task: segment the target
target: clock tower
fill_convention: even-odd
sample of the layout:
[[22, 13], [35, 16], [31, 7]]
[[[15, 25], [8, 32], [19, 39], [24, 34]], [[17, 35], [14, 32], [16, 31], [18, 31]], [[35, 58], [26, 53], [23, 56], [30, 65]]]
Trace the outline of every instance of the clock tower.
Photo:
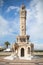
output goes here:
[[[34, 47], [32, 43], [30, 42], [29, 41], [29, 37], [31, 36], [27, 35], [26, 34], [26, 13], [27, 13], [26, 9], [24, 5], [22, 5], [20, 9], [20, 34], [21, 35], [17, 36], [16, 40], [17, 40], [15, 44], [16, 44], [17, 50], [17, 54], [20, 59], [22, 58], [23, 59], [24, 58], [29, 59], [29, 55], [30, 57], [33, 53], [33, 49]], [[17, 48], [17, 46], [18, 46], [18, 47]]]
[[24, 5], [22, 5], [20, 11], [20, 35], [24, 36], [25, 34], [26, 36], [26, 9]]
[[[30, 36], [28, 35], [26, 35], [26, 13], [27, 13], [26, 9], [24, 5], [22, 5], [20, 9], [20, 34], [21, 35], [17, 36], [17, 42], [19, 45], [23, 44], [21, 45], [28, 43], [29, 39]], [[19, 44], [19, 42], [20, 42], [20, 43]]]

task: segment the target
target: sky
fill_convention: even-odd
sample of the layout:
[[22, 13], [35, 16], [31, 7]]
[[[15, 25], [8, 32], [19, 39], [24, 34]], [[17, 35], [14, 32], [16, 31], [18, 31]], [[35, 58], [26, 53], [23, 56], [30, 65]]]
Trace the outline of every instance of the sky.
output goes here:
[[30, 35], [30, 43], [31, 41], [34, 45], [34, 48], [37, 49], [43, 49], [43, 0], [0, 0], [0, 45], [2, 45], [3, 46], [5, 41], [9, 41], [12, 45], [15, 41], [16, 43], [16, 36], [20, 34], [20, 15], [19, 11], [20, 13], [20, 8], [22, 4], [24, 4], [26, 8], [27, 13], [26, 18], [26, 34], [29, 35]]

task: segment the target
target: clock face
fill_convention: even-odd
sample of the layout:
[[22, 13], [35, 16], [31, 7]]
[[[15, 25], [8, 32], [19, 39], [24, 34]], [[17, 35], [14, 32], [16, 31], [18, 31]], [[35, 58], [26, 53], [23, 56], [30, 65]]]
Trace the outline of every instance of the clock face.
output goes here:
[[22, 15], [24, 15], [24, 12], [21, 12]]
[[22, 16], [20, 17], [26, 17], [26, 15], [25, 11], [22, 11], [20, 15]]

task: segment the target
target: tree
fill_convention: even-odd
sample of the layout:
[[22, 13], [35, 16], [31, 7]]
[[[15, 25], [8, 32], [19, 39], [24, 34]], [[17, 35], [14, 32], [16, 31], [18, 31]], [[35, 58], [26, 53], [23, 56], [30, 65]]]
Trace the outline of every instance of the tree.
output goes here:
[[7, 41], [5, 43], [7, 49], [10, 44], [8, 41]]

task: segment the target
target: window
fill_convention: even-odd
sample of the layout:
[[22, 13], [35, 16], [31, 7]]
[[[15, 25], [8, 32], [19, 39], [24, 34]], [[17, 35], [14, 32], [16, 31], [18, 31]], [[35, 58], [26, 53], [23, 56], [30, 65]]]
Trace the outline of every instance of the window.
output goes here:
[[26, 39], [24, 38], [20, 38], [21, 43], [22, 42], [26, 42]]

